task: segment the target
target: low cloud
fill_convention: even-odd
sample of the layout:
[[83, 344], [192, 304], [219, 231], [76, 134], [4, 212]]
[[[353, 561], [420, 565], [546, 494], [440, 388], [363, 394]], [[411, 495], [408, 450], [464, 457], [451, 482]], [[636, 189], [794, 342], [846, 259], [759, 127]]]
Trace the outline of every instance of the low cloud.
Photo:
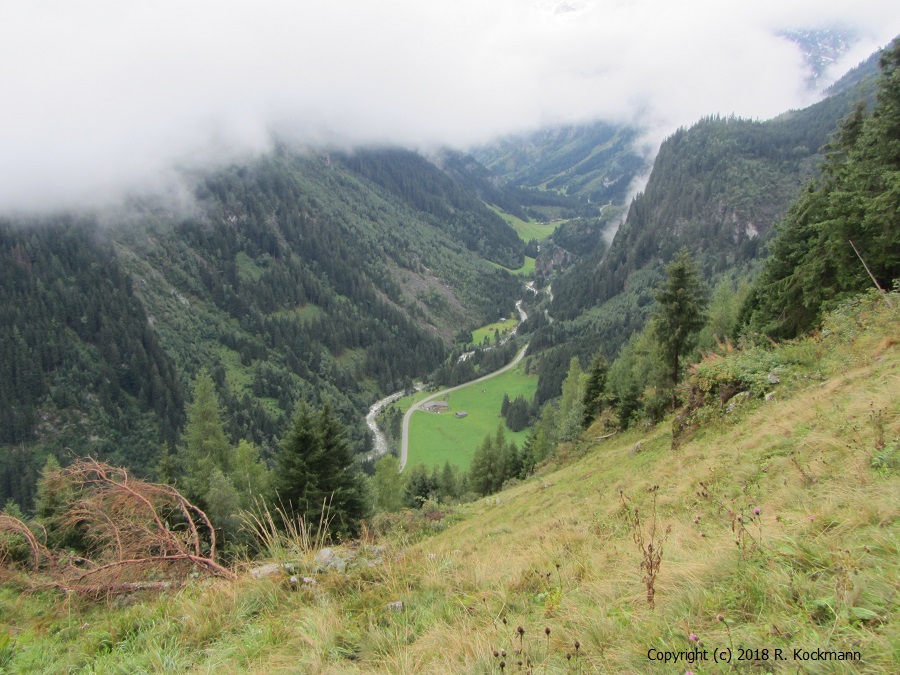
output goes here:
[[265, 151], [274, 134], [308, 145], [390, 143], [422, 148], [446, 145], [465, 147], [544, 125], [601, 119], [642, 124], [658, 137], [711, 112], [765, 118], [815, 99], [805, 85], [808, 73], [798, 46], [777, 35], [785, 29], [841, 27], [858, 36], [853, 48], [831, 72], [836, 76], [900, 33], [900, 19], [892, 2], [845, 3], [834, 0], [759, 1], [750, 3], [697, 0], [675, 3], [657, 0], [431, 0], [329, 0], [237, 2], [227, 1], [79, 2], [11, 0], [0, 7], [0, 95], [0, 212], [44, 210], [115, 202], [128, 192], [171, 190], [182, 170], [214, 166]]

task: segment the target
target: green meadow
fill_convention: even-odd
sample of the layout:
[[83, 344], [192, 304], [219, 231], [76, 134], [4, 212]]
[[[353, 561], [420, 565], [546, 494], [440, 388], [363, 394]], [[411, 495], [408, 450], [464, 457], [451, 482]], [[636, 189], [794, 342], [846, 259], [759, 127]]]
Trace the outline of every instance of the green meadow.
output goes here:
[[[449, 394], [450, 410], [442, 413], [414, 412], [410, 421], [408, 466], [423, 464], [429, 467], [443, 464], [448, 461], [464, 470], [468, 469], [474, 452], [486, 435], [495, 433], [498, 425], [502, 425], [508, 439], [512, 439], [521, 447], [527, 435], [527, 431], [512, 433], [505, 427], [500, 411], [504, 393], [508, 394], [511, 400], [522, 394], [529, 400], [534, 396], [537, 385], [537, 375], [525, 375], [524, 362], [511, 370], [487, 381], [470, 385]], [[454, 414], [459, 411], [467, 411], [467, 416], [460, 419]], [[404, 410], [410, 405], [407, 401]]]
[[514, 274], [522, 276], [527, 276], [535, 271], [535, 259], [527, 256], [525, 256], [523, 265], [517, 269], [508, 268], [488, 260], [488, 263], [498, 268], [504, 269]]
[[526, 242], [532, 239], [542, 240], [550, 235], [560, 223], [558, 222], [551, 223], [541, 222], [525, 221], [517, 217], [505, 212], [498, 208], [491, 206], [490, 208], [512, 226], [522, 240]]
[[499, 322], [486, 325], [473, 331], [473, 337], [470, 346], [482, 346], [485, 338], [489, 338], [490, 344], [495, 344], [494, 336], [496, 331], [499, 331], [501, 338], [512, 330], [518, 323], [518, 319], [512, 317]]

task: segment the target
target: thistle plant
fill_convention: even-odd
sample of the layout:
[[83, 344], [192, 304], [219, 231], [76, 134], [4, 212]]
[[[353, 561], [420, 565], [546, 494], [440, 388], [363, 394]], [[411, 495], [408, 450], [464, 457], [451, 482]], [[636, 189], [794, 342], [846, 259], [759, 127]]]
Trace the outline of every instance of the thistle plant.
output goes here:
[[642, 580], [645, 585], [647, 594], [647, 601], [651, 608], [655, 606], [655, 585], [660, 569], [665, 544], [672, 527], [668, 525], [661, 535], [658, 531], [657, 496], [659, 485], [653, 485], [648, 491], [652, 499], [651, 516], [646, 531], [640, 515], [640, 511], [621, 490], [620, 499], [625, 511], [625, 517], [632, 531], [632, 537], [642, 556], [640, 567], [644, 572]]

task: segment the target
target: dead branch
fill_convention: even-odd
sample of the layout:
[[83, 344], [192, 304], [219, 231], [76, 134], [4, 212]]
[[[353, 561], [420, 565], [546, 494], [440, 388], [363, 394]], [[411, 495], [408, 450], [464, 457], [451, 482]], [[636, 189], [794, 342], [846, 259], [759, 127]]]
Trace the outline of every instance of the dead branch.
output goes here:
[[[166, 587], [183, 582], [191, 571], [218, 577], [235, 578], [235, 574], [215, 561], [215, 531], [207, 515], [170, 486], [146, 482], [131, 477], [126, 470], [90, 459], [83, 459], [46, 477], [47, 484], [58, 494], [66, 496], [68, 503], [54, 520], [60, 525], [78, 530], [89, 545], [89, 550], [83, 558], [54, 553], [41, 544], [30, 528], [18, 519], [0, 514], [0, 531], [21, 535], [30, 547], [34, 561], [33, 572], [38, 574], [43, 559], [50, 563], [50, 577], [42, 585], [86, 594], [126, 592], [140, 588]], [[203, 555], [201, 533], [204, 529], [210, 543], [209, 555]], [[166, 582], [157, 582], [160, 577], [167, 578]]]
[[[23, 522], [15, 517], [4, 514], [0, 514], [0, 533], [4, 532], [19, 535], [23, 537], [31, 550], [33, 559], [33, 568], [36, 573], [39, 570], [42, 557], [51, 563], [53, 561], [53, 557], [48, 549], [42, 544], [38, 540], [30, 528]], [[4, 548], [2, 540], [0, 542], [0, 552]]]

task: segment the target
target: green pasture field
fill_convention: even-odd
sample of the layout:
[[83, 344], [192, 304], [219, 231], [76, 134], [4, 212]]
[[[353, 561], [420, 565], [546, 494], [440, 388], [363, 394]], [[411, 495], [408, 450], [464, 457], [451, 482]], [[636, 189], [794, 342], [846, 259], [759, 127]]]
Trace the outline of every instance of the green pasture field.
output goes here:
[[507, 318], [505, 321], [492, 323], [484, 326], [473, 331], [473, 338], [470, 347], [481, 346], [485, 338], [488, 337], [492, 345], [494, 342], [494, 336], [495, 330], [499, 330], [501, 337], [513, 329], [518, 323], [517, 318]]
[[507, 268], [491, 261], [487, 262], [496, 267], [507, 270], [509, 272], [523, 276], [527, 276], [535, 271], [535, 259], [527, 256], [525, 256], [523, 265], [520, 268], [516, 269]]
[[512, 226], [521, 239], [526, 242], [532, 239], [541, 240], [549, 236], [556, 228], [560, 224], [559, 222], [553, 223], [526, 221], [505, 212], [497, 207], [489, 206], [489, 208], [499, 215]]
[[[407, 467], [422, 463], [429, 467], [436, 465], [443, 466], [447, 461], [463, 470], [468, 470], [475, 450], [487, 434], [495, 434], [498, 425], [503, 425], [507, 439], [513, 440], [521, 447], [527, 436], [527, 431], [512, 433], [505, 426], [500, 410], [504, 393], [512, 400], [521, 394], [531, 401], [537, 389], [537, 375], [525, 375], [523, 362], [513, 369], [487, 381], [470, 385], [449, 394], [450, 411], [440, 413], [430, 413], [420, 410], [413, 413], [410, 422], [410, 434]], [[459, 411], [465, 411], [469, 415], [459, 420], [454, 414]]]

